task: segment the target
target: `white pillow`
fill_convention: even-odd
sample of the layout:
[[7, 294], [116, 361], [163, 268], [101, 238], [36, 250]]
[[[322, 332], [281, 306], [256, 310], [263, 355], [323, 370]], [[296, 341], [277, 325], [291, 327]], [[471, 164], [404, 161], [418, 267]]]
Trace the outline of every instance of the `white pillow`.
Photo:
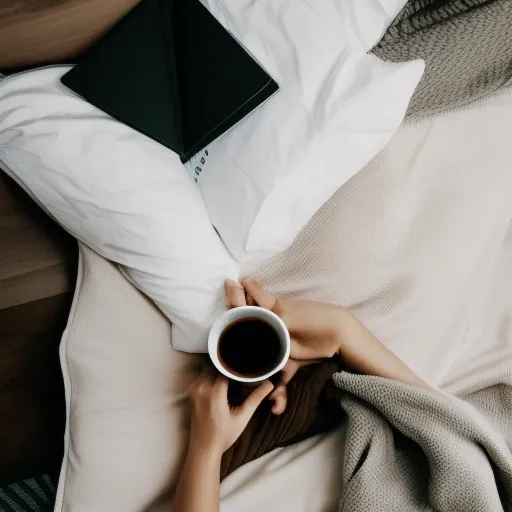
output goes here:
[[70, 67], [62, 66], [35, 70], [7, 78], [0, 83], [0, 166], [31, 194], [34, 199], [69, 232], [105, 257], [120, 264], [130, 280], [152, 299], [173, 322], [173, 338], [175, 347], [188, 351], [205, 351], [208, 330], [212, 321], [225, 307], [222, 284], [225, 278], [238, 279], [238, 266], [215, 233], [200, 195], [176, 154], [134, 130], [117, 121], [60, 87], [60, 78]]
[[187, 163], [187, 168], [198, 184], [214, 225], [231, 253], [242, 263], [260, 261], [285, 249], [320, 206], [385, 146], [401, 123], [411, 97], [424, 69], [423, 61], [400, 64], [384, 62], [367, 53], [406, 2], [402, 0], [202, 0], [227, 29], [245, 46], [279, 84], [280, 90], [276, 95]]
[[[176, 484], [188, 438], [189, 424], [187, 389], [200, 369], [199, 357], [174, 351], [169, 343], [170, 324], [154, 305], [124, 279], [116, 267], [80, 243], [79, 271], [72, 310], [61, 344], [61, 360], [66, 390], [67, 418], [64, 459], [60, 477], [55, 508], [55, 512], [171, 512], [171, 491]], [[232, 474], [222, 485], [222, 512], [256, 511], [279, 512], [293, 506], [295, 512], [320, 512], [339, 500], [342, 489], [341, 478], [343, 462], [344, 431], [309, 440], [292, 447], [276, 451]]]

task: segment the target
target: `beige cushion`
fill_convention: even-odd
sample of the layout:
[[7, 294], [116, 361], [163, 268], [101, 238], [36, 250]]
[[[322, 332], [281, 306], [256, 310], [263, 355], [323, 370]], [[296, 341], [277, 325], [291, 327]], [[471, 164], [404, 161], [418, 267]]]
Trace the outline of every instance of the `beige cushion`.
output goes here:
[[[66, 452], [60, 479], [55, 510], [75, 512], [162, 512], [171, 510], [171, 490], [176, 483], [188, 438], [189, 427], [187, 389], [201, 367], [198, 356], [175, 351], [171, 345], [169, 322], [154, 305], [125, 279], [117, 268], [81, 243], [76, 292], [67, 328], [62, 338], [61, 357], [66, 389], [68, 416], [65, 444]], [[315, 438], [290, 448], [278, 450], [246, 466], [226, 479], [223, 485], [223, 511], [258, 510], [261, 505], [269, 512], [281, 512], [283, 503], [294, 503], [298, 512], [323, 512], [338, 500], [341, 489], [339, 484], [342, 460], [335, 456], [343, 447], [344, 432]], [[303, 484], [299, 493], [293, 486], [301, 480]], [[308, 472], [313, 466], [317, 468], [313, 479]], [[255, 508], [243, 508], [244, 503], [253, 504]], [[303, 501], [307, 506], [297, 508]]]

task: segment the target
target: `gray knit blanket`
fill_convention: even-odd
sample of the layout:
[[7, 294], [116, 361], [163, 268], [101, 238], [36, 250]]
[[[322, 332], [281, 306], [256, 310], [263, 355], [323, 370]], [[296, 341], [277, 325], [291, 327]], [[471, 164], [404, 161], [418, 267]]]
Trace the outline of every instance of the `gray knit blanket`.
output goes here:
[[[348, 428], [345, 459], [344, 483], [345, 487], [339, 512], [507, 512], [512, 511], [512, 421], [510, 408], [512, 404], [510, 391], [493, 396], [492, 385], [484, 398], [490, 418], [485, 417], [470, 403], [440, 391], [415, 388], [382, 378], [340, 373], [334, 376], [335, 384], [342, 390], [341, 403], [348, 416]], [[508, 435], [509, 444], [489, 419], [501, 421]], [[508, 417], [503, 417], [508, 407]]]
[[383, 60], [399, 62], [420, 58], [424, 59], [426, 64], [425, 73], [410, 103], [407, 116], [416, 118], [472, 102], [512, 83], [512, 0], [410, 0], [372, 52]]

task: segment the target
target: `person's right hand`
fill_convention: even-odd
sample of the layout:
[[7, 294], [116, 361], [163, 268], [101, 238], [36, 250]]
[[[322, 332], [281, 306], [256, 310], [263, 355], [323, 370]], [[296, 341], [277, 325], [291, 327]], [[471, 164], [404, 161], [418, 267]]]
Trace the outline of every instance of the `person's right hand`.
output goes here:
[[259, 405], [274, 388], [273, 384], [268, 380], [261, 382], [249, 395], [240, 406], [233, 407], [228, 402], [228, 379], [212, 368], [206, 368], [189, 388], [189, 395], [192, 406], [190, 441], [192, 445], [200, 446], [203, 450], [221, 455], [233, 444], [242, 433]]
[[242, 281], [243, 289], [236, 283], [227, 281], [226, 286], [226, 294], [231, 305], [235, 307], [246, 304], [259, 306], [272, 311], [278, 315], [286, 325], [290, 333], [291, 341], [291, 348], [290, 359], [282, 372], [281, 382], [268, 397], [274, 401], [272, 409], [273, 414], [282, 414], [286, 407], [286, 385], [301, 366], [314, 363], [332, 356], [338, 352], [343, 321], [345, 316], [351, 313], [347, 310], [339, 306], [311, 301], [299, 300], [280, 300], [269, 294], [255, 279], [247, 278]]

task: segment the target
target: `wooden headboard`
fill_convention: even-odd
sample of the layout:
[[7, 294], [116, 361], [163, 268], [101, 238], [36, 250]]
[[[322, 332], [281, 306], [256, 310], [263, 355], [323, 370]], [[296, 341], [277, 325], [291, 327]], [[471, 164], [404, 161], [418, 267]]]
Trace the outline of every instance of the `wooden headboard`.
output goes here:
[[141, 0], [0, 0], [0, 70], [23, 68], [52, 63], [72, 62], [85, 50], [114, 24], [135, 6]]

